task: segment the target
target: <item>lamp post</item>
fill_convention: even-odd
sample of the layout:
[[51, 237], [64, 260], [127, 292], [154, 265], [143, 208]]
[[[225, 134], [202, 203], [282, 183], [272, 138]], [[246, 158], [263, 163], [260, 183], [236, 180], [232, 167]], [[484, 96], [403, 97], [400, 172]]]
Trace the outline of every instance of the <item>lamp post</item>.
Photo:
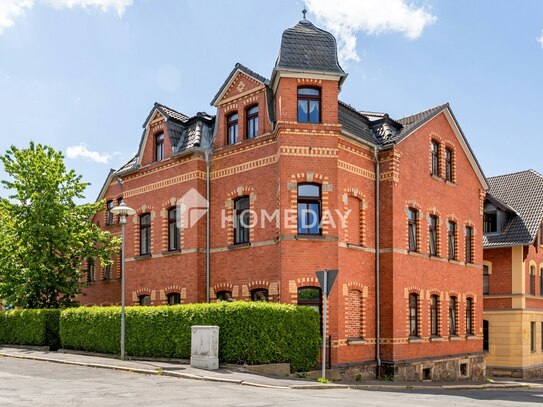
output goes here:
[[137, 212], [135, 210], [129, 207], [122, 201], [119, 205], [111, 209], [111, 213], [119, 215], [119, 223], [121, 224], [122, 232], [121, 261], [121, 285], [122, 289], [121, 296], [121, 360], [125, 360], [125, 224], [127, 223], [127, 219], [129, 215], [133, 215]]

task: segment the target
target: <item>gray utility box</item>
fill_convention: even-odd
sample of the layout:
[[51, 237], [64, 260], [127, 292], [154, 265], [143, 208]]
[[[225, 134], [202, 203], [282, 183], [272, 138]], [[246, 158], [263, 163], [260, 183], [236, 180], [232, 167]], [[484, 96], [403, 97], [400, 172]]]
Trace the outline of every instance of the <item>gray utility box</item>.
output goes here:
[[190, 361], [191, 367], [209, 370], [215, 370], [219, 368], [219, 326], [192, 326], [191, 345], [191, 359]]

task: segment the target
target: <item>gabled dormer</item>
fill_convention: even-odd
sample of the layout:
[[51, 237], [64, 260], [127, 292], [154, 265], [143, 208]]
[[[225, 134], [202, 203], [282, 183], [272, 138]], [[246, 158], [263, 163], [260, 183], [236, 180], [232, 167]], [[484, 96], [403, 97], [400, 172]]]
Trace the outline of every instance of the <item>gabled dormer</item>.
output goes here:
[[499, 234], [503, 233], [507, 225], [513, 217], [517, 215], [515, 210], [506, 204], [490, 194], [487, 194], [484, 205], [483, 218], [483, 233], [488, 236], [488, 235]]
[[273, 114], [269, 110], [269, 80], [249, 69], [241, 64], [237, 63], [213, 99], [211, 104], [217, 108], [218, 112], [217, 135], [215, 141], [215, 146], [220, 147], [228, 145], [235, 145], [241, 142], [254, 139], [272, 130]]
[[314, 125], [319, 124], [338, 124], [338, 95], [342, 84], [347, 76], [339, 64], [337, 56], [337, 44], [333, 35], [316, 27], [310, 22], [304, 19], [293, 27], [288, 29], [283, 32], [279, 56], [272, 74], [271, 88], [275, 97], [275, 109], [277, 121], [294, 122]]
[[114, 173], [115, 177], [135, 172], [141, 168], [156, 165], [180, 155], [203, 148], [209, 147], [212, 141], [215, 123], [215, 116], [200, 111], [194, 116], [190, 117], [156, 102], [143, 124], [143, 132], [137, 154], [127, 163]]

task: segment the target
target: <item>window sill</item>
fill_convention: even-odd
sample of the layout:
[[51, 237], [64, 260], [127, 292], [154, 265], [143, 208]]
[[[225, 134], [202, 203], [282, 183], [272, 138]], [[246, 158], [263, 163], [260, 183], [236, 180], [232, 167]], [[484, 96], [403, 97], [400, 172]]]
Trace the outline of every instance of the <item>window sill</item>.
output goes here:
[[477, 340], [477, 336], [472, 334], [468, 334], [466, 337], [466, 340]]
[[462, 265], [463, 263], [461, 261], [454, 259], [448, 259], [449, 262], [453, 264]]
[[134, 256], [134, 260], [138, 260], [147, 259], [152, 257], [151, 254], [144, 254], [142, 255]]
[[408, 338], [408, 342], [411, 343], [423, 343], [423, 339], [420, 337], [416, 336], [411, 336]]
[[350, 337], [352, 338], [347, 338], [347, 345], [363, 345], [367, 343], [368, 342], [364, 339], [360, 337]]
[[442, 342], [446, 339], [440, 336], [431, 336], [430, 338], [430, 342]]
[[457, 335], [451, 335], [453, 336], [449, 336], [449, 341], [460, 341], [461, 339], [461, 337]]
[[456, 186], [456, 182], [454, 181], [445, 180], [445, 183], [450, 186]]
[[296, 240], [324, 240], [325, 238], [325, 237], [321, 235], [301, 234], [297, 234], [295, 237]]
[[444, 178], [441, 177], [432, 173], [430, 173], [431, 177], [435, 180], [440, 182], [444, 182], [445, 181]]
[[251, 247], [251, 243], [249, 242], [245, 243], [239, 243], [232, 245], [227, 246], [228, 249], [231, 250], [246, 249]]
[[163, 252], [162, 253], [163, 256], [170, 256], [182, 253], [180, 249], [174, 249], [176, 250], [171, 250]]
[[408, 250], [408, 255], [409, 255], [417, 257], [425, 257], [422, 253], [418, 251]]

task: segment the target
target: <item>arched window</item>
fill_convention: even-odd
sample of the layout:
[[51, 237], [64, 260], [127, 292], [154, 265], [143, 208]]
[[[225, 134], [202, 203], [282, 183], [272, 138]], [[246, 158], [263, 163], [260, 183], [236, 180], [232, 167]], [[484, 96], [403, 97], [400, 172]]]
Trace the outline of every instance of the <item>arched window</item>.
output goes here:
[[472, 326], [473, 320], [473, 299], [471, 298], [467, 298], [466, 301], [466, 334], [469, 335], [473, 335], [473, 324]]
[[531, 265], [533, 266], [530, 266], [530, 293], [531, 295], [535, 295], [535, 277], [536, 279], [535, 272], [535, 266]]
[[450, 297], [449, 302], [449, 333], [452, 337], [457, 335], [457, 325], [456, 327], [457, 321], [457, 298], [455, 297]]
[[418, 310], [418, 295], [414, 293], [409, 295], [409, 336], [418, 336], [419, 331]]
[[321, 189], [319, 184], [299, 184], [297, 188], [298, 195], [297, 204], [298, 226], [298, 234], [309, 235], [321, 235], [321, 230], [320, 226], [321, 220]]
[[174, 292], [173, 293], [169, 293], [167, 296], [168, 305], [176, 305], [181, 304], [181, 298], [180, 293]]
[[227, 132], [228, 144], [233, 144], [237, 143], [238, 139], [238, 113], [237, 112], [230, 114], [227, 118]]
[[438, 217], [434, 215], [430, 215], [429, 222], [429, 254], [432, 256], [437, 256], [438, 254], [438, 242], [437, 238], [438, 234], [437, 227], [438, 229]]
[[224, 290], [216, 293], [217, 299], [217, 301], [221, 301], [232, 302], [233, 300], [231, 291], [228, 291]]
[[114, 214], [110, 211], [113, 209], [114, 205], [114, 204], [113, 200], [108, 200], [106, 206], [106, 225], [110, 225], [114, 224]]
[[431, 150], [432, 164], [431, 162], [432, 175], [438, 177], [440, 176], [439, 161], [440, 144], [436, 141], [432, 139], [431, 146]]
[[150, 213], [145, 213], [140, 216], [140, 255], [146, 255], [150, 254], [150, 249], [151, 227], [151, 218]]
[[453, 161], [454, 157], [453, 156], [453, 152], [450, 148], [446, 148], [445, 151], [445, 177], [446, 181], [453, 182]]
[[267, 302], [268, 300], [268, 290], [266, 289], [255, 289], [251, 291], [251, 300], [257, 302]]
[[316, 88], [306, 87], [298, 88], [298, 122], [303, 123], [321, 123], [321, 110], [320, 106], [321, 102], [321, 95], [320, 90]]
[[234, 244], [241, 244], [250, 242], [250, 201], [248, 196], [242, 196], [234, 201]]
[[456, 260], [457, 256], [456, 243], [456, 223], [449, 220], [448, 225], [448, 258], [451, 260]]
[[467, 226], [465, 230], [465, 255], [466, 263], [473, 263], [473, 228], [469, 226]]
[[87, 280], [88, 282], [92, 282], [95, 281], [95, 263], [94, 259], [90, 258], [89, 258], [87, 262]]
[[437, 295], [432, 295], [430, 301], [430, 334], [433, 336], [439, 336], [438, 322], [439, 308], [439, 299]]
[[144, 294], [146, 295], [141, 295], [138, 297], [140, 306], [150, 306], [151, 304], [151, 299], [150, 295], [148, 295]]
[[250, 139], [254, 138], [258, 136], [258, 105], [256, 105], [251, 107], [246, 110], [246, 139]]
[[160, 133], [155, 136], [155, 161], [160, 161], [164, 159], [164, 133]]
[[408, 247], [409, 251], [417, 251], [418, 247], [417, 246], [417, 238], [418, 230], [417, 223], [418, 211], [413, 208], [408, 208]]
[[179, 229], [177, 223], [177, 207], [173, 207], [168, 210], [168, 251], [175, 251], [180, 249], [179, 241]]

